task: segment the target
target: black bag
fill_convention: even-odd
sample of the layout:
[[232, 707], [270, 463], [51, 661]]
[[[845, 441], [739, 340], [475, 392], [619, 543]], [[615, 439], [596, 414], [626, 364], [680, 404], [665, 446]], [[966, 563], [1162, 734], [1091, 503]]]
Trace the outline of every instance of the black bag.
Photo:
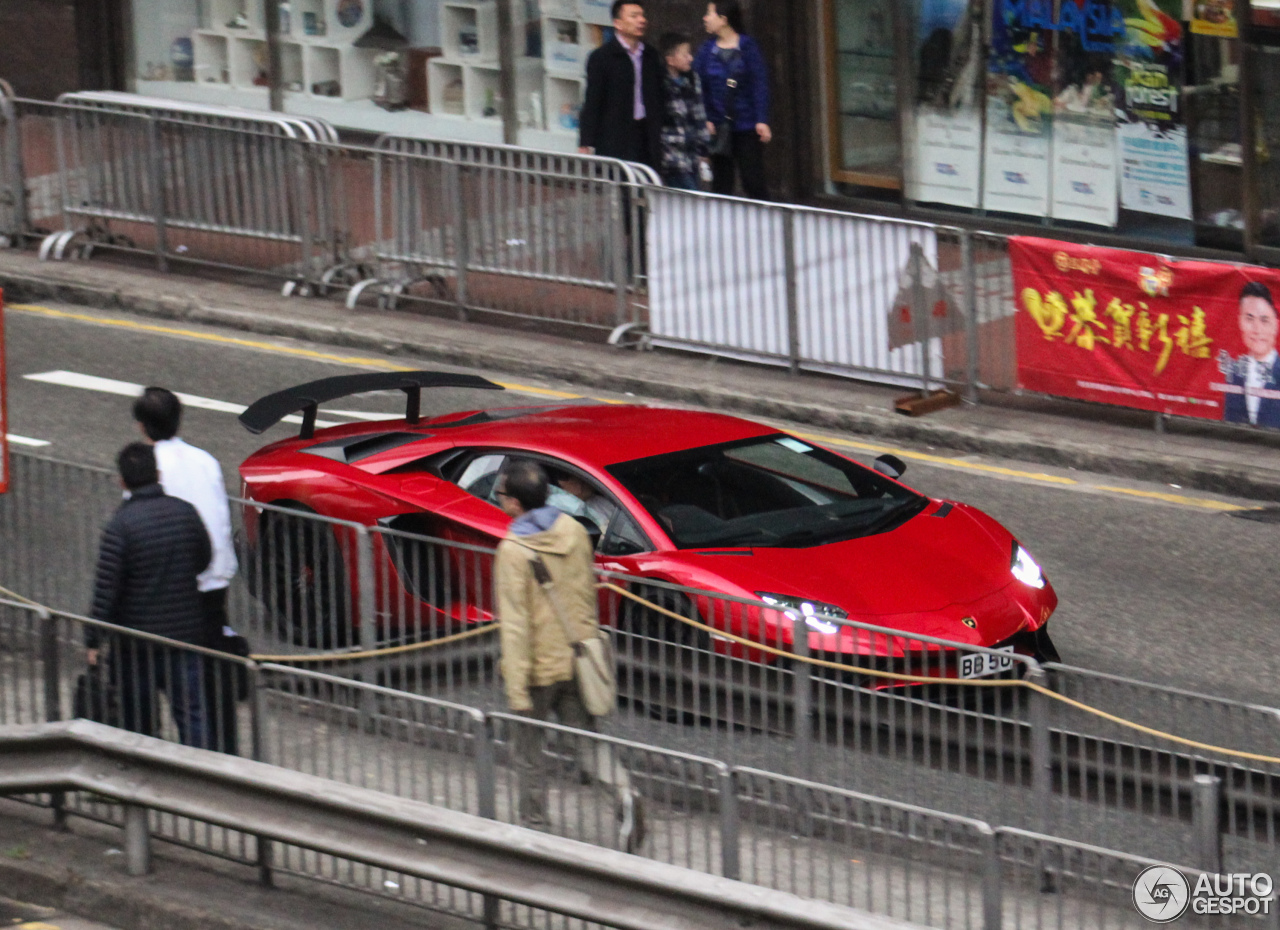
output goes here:
[[737, 78], [732, 77], [735, 68], [741, 57], [741, 52], [735, 49], [735, 54], [725, 60], [730, 76], [726, 80], [727, 91], [724, 100], [724, 118], [716, 124], [715, 133], [710, 145], [710, 156], [731, 156], [733, 151], [734, 108], [738, 84]]
[[111, 725], [119, 725], [120, 721], [119, 697], [114, 683], [110, 681], [105, 668], [100, 664], [83, 672], [78, 676], [73, 695], [73, 717]]

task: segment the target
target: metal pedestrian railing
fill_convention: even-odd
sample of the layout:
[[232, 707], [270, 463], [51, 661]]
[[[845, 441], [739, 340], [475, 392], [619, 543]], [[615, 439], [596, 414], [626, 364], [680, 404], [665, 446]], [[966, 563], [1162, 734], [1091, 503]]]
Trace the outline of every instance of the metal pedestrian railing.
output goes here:
[[29, 195], [35, 209], [11, 221], [13, 240], [40, 239], [42, 258], [86, 257], [100, 251], [148, 255], [162, 271], [177, 262], [277, 280], [287, 294], [339, 294], [355, 309], [363, 294], [375, 294], [383, 307], [414, 300], [462, 314], [484, 313], [607, 330], [643, 322], [643, 190], [658, 182], [651, 169], [615, 160], [490, 146], [385, 137], [372, 147], [339, 144], [336, 131], [324, 120], [105, 92], [64, 94], [56, 103], [3, 98], [10, 120], [0, 122], [1, 142], [25, 129], [26, 146], [12, 149], [1, 181]]
[[[1279, 865], [1276, 710], [1058, 665], [1038, 666], [1029, 659], [861, 624], [842, 624], [843, 634], [861, 638], [863, 657], [833, 651], [827, 635], [763, 603], [680, 587], [654, 579], [607, 575], [601, 577], [601, 613], [618, 646], [620, 703], [610, 737], [826, 785], [855, 787], [866, 794], [1153, 858], [1164, 856], [1207, 868], [1264, 869]], [[500, 710], [496, 637], [492, 636], [491, 550], [418, 535], [412, 520], [370, 528], [274, 505], [244, 502], [240, 574], [229, 592], [229, 614], [263, 660], [319, 671], [315, 691], [335, 688], [327, 676], [338, 675], [357, 691], [383, 686], [489, 712]], [[0, 500], [0, 585], [54, 607], [72, 612], [88, 602], [97, 529], [119, 498], [107, 472], [14, 455], [13, 492]], [[1002, 677], [957, 681], [954, 663], [964, 655], [999, 655], [1008, 665]], [[6, 702], [12, 708], [43, 693], [15, 672]], [[357, 704], [350, 692], [334, 705]]]
[[[383, 306], [390, 306], [418, 285], [429, 285], [436, 296], [455, 305], [460, 314], [484, 309], [560, 322], [605, 327], [638, 322], [634, 296], [630, 291], [632, 270], [640, 265], [640, 237], [628, 233], [641, 228], [640, 198], [629, 195], [630, 183], [656, 183], [649, 170], [614, 160], [527, 152], [517, 149], [380, 138], [373, 159], [373, 238], [355, 251], [372, 263], [368, 275], [349, 289], [346, 304], [353, 309], [370, 288]], [[501, 301], [488, 295], [511, 290], [512, 278], [540, 283], [540, 288]], [[585, 295], [576, 305], [556, 306], [554, 287], [578, 288]]]
[[[521, 734], [541, 733], [537, 764], [545, 780], [545, 832], [606, 847], [617, 847], [620, 788], [642, 799], [646, 835], [637, 851], [647, 858], [796, 895], [940, 928], [1054, 927], [1071, 930], [1142, 925], [1126, 893], [1140, 869], [1157, 861], [1026, 830], [1005, 827], [858, 792], [509, 714], [492, 713], [344, 678], [245, 660], [13, 601], [0, 601], [0, 725], [13, 726], [85, 716], [192, 745], [188, 704], [204, 700], [212, 709], [214, 748], [311, 776], [490, 819], [521, 822], [519, 797], [530, 771], [521, 758]], [[255, 867], [267, 878], [274, 870], [326, 880], [430, 907], [478, 916], [486, 913], [482, 897], [445, 884], [351, 861], [311, 846], [276, 841], [170, 810], [150, 813], [146, 831], [156, 838]], [[61, 819], [74, 815], [130, 828], [128, 810], [80, 790], [35, 796]], [[167, 697], [149, 725], [125, 709], [129, 689], [137, 710], [144, 685]], [[94, 668], [113, 683], [117, 697], [74, 706]], [[145, 664], [185, 670], [202, 684], [193, 692], [186, 677], [142, 681], [136, 674]], [[97, 667], [85, 664], [86, 634], [100, 651]], [[218, 718], [225, 697], [233, 697], [234, 724]], [[1192, 926], [1225, 926], [1226, 918], [1190, 921]]]

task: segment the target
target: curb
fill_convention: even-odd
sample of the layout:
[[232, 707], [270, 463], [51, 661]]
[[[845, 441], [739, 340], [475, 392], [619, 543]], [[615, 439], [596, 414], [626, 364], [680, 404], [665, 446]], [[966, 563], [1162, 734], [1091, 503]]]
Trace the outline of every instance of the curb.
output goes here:
[[0, 274], [0, 285], [14, 302], [51, 301], [127, 311], [157, 318], [223, 326], [260, 335], [293, 338], [339, 347], [566, 382], [583, 387], [634, 394], [659, 400], [700, 405], [745, 415], [783, 420], [877, 438], [920, 443], [965, 453], [976, 453], [1135, 479], [1174, 484], [1207, 492], [1261, 500], [1280, 501], [1280, 472], [1271, 474], [1236, 465], [1214, 465], [1174, 455], [1120, 450], [1105, 445], [1065, 441], [1050, 442], [1015, 430], [980, 430], [904, 418], [897, 414], [845, 409], [824, 405], [738, 393], [724, 387], [673, 384], [659, 378], [621, 372], [604, 364], [577, 364], [558, 362], [459, 343], [413, 341], [362, 332], [357, 329], [208, 306], [174, 296], [154, 296], [6, 271]]

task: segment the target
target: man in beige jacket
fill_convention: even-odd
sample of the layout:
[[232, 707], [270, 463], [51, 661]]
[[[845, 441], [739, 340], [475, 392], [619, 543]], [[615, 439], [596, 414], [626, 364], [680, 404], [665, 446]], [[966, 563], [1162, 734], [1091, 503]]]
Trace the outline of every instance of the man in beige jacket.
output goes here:
[[[580, 730], [595, 731], [595, 722], [585, 708], [574, 676], [573, 647], [566, 635], [566, 627], [576, 644], [594, 635], [598, 629], [597, 598], [592, 547], [587, 531], [578, 520], [547, 504], [548, 477], [536, 462], [516, 459], [506, 463], [494, 489], [500, 507], [514, 519], [495, 553], [494, 572], [496, 613], [501, 625], [501, 668], [510, 710], [538, 721], [548, 721], [554, 713], [560, 724]], [[629, 852], [639, 848], [644, 832], [644, 818], [637, 793], [631, 788], [628, 772], [614, 760], [611, 744], [588, 738], [579, 742], [579, 761], [593, 779], [616, 792], [621, 847]], [[516, 729], [516, 760], [520, 776], [519, 809], [522, 824], [535, 827], [547, 825], [547, 779], [542, 757], [546, 729], [533, 724]], [[533, 562], [539, 559], [545, 564], [555, 595], [554, 600], [535, 578]]]

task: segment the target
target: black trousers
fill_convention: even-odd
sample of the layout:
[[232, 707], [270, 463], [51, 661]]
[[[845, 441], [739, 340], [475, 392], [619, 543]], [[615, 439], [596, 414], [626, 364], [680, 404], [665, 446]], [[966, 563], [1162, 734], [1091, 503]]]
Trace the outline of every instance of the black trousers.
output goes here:
[[713, 174], [712, 191], [717, 194], [732, 195], [735, 191], [735, 181], [740, 178], [745, 196], [753, 199], [768, 200], [764, 163], [764, 147], [754, 129], [747, 131], [733, 131], [732, 136], [732, 152], [727, 155], [714, 155], [711, 159]]
[[[210, 743], [209, 748], [234, 755], [238, 754], [237, 697], [237, 677], [240, 667], [232, 663], [206, 657], [204, 679]], [[218, 642], [223, 626], [227, 625], [226, 601], [227, 588], [200, 592], [203, 615], [211, 642]]]

